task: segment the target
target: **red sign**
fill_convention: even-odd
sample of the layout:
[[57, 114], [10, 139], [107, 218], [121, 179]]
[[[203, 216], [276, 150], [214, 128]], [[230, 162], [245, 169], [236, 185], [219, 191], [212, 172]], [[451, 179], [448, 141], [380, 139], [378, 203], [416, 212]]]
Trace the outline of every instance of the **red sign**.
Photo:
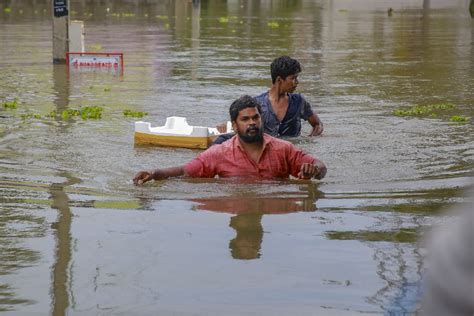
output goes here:
[[66, 54], [66, 61], [70, 68], [74, 69], [87, 68], [104, 68], [110, 70], [123, 71], [123, 53], [78, 53], [70, 52]]

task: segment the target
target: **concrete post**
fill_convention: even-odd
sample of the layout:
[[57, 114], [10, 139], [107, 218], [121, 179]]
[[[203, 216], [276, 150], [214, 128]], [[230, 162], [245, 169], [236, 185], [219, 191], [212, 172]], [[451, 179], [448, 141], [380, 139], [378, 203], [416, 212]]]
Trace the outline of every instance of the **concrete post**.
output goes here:
[[84, 52], [84, 25], [83, 21], [72, 21], [70, 22], [69, 31], [69, 51], [72, 52]]
[[66, 54], [69, 50], [69, 36], [68, 32], [69, 20], [69, 8], [67, 0], [52, 0], [53, 8], [53, 64], [61, 64], [66, 62]]

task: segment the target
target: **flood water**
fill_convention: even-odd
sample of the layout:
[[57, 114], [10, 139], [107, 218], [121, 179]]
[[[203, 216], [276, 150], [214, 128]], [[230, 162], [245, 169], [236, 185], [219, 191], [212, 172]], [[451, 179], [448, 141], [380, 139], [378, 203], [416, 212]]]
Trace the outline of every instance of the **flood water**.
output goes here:
[[[234, 315], [288, 315], [399, 314], [418, 311], [426, 250], [419, 241], [426, 229], [447, 219], [442, 210], [468, 200], [463, 193], [472, 183], [474, 96], [474, 21], [467, 12], [467, 1], [321, 1], [317, 0], [235, 1], [203, 0], [193, 6], [192, 1], [70, 1], [71, 19], [84, 20], [86, 52], [123, 52], [125, 64], [123, 73], [111, 71], [68, 70], [65, 65], [52, 65], [52, 15], [49, 1], [7, 1], [0, 2], [0, 104], [18, 99], [17, 109], [0, 107], [0, 311], [13, 314]], [[217, 179], [172, 179], [135, 187], [130, 180], [138, 170], [174, 166], [188, 161], [201, 151], [187, 149], [133, 146], [133, 118], [123, 116], [124, 109], [147, 112], [146, 120], [162, 126], [167, 116], [185, 116], [191, 125], [213, 126], [227, 120], [229, 104], [242, 94], [257, 95], [270, 87], [269, 64], [279, 55], [291, 55], [303, 64], [298, 89], [311, 103], [326, 127], [322, 137], [302, 137], [292, 142], [327, 163], [328, 173], [323, 181], [270, 181], [252, 182]], [[408, 106], [451, 103], [457, 107], [446, 116], [398, 117], [393, 111]], [[101, 120], [66, 119], [46, 117], [47, 113], [96, 105], [104, 108]], [[465, 124], [449, 121], [454, 114], [473, 118]], [[37, 113], [41, 118], [23, 117]], [[305, 122], [303, 134], [310, 132]]]

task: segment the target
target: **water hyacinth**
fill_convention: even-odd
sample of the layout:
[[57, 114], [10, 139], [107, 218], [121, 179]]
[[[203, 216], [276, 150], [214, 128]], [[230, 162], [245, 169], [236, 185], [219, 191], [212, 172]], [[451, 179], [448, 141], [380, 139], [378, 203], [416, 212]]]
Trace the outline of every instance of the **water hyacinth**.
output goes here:
[[[73, 117], [80, 117], [84, 120], [91, 119], [100, 119], [102, 118], [102, 114], [103, 108], [98, 106], [88, 106], [78, 109], [69, 109], [65, 110], [61, 113], [61, 117], [65, 120], [67, 120]], [[51, 116], [56, 113], [51, 112], [50, 115]]]
[[278, 28], [280, 26], [278, 22], [271, 21], [273, 22], [268, 22], [267, 25], [268, 26], [271, 28]]
[[40, 119], [43, 117], [40, 114], [36, 113], [30, 113], [26, 114], [21, 114], [20, 117], [24, 120], [32, 118], [36, 119]]
[[415, 105], [411, 107], [403, 109], [398, 109], [393, 112], [397, 116], [430, 116], [436, 117], [438, 112], [441, 112], [447, 110], [455, 109], [457, 107], [453, 104], [449, 103], [441, 103], [443, 104], [425, 105]]
[[16, 98], [11, 101], [5, 101], [3, 104], [4, 108], [9, 109], [16, 109], [18, 106], [18, 99]]
[[128, 109], [123, 111], [123, 115], [127, 117], [133, 117], [140, 118], [147, 115], [149, 114], [146, 112], [135, 111], [129, 110]]
[[450, 119], [451, 122], [462, 123], [468, 123], [470, 121], [470, 117], [465, 116], [461, 115], [453, 115]]

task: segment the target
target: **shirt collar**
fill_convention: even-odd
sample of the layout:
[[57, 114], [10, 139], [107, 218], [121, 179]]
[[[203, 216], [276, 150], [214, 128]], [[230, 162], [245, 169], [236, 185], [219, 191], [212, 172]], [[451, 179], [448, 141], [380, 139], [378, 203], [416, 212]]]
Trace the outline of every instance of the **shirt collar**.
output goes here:
[[[267, 133], [263, 133], [263, 150], [264, 152], [267, 146], [267, 145], [271, 145], [272, 138], [271, 136], [266, 134]], [[233, 138], [232, 141], [234, 141], [235, 146], [239, 148], [240, 148], [240, 150], [244, 151], [244, 149], [241, 144], [240, 138], [237, 133]]]

